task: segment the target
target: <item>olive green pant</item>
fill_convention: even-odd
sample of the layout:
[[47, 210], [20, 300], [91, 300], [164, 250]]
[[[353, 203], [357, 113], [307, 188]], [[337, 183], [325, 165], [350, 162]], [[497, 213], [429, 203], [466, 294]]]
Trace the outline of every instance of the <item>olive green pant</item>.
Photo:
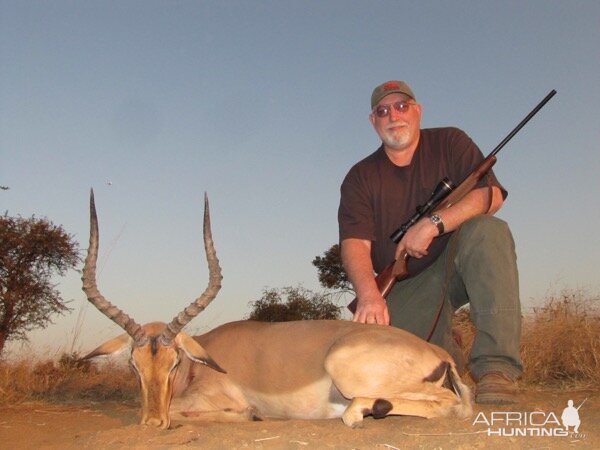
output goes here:
[[441, 314], [430, 341], [446, 349], [456, 360], [459, 368], [464, 365], [462, 354], [452, 336], [451, 327], [452, 317], [456, 309], [469, 303], [471, 319], [477, 331], [468, 362], [471, 373], [477, 379], [487, 372], [499, 371], [514, 379], [522, 374], [522, 364], [519, 351], [521, 330], [521, 313], [515, 248], [513, 239], [507, 224], [498, 218], [482, 215], [467, 221], [451, 238], [445, 250], [433, 264], [415, 277], [397, 283], [387, 299], [392, 325], [409, 331], [424, 339], [429, 336], [442, 302]]

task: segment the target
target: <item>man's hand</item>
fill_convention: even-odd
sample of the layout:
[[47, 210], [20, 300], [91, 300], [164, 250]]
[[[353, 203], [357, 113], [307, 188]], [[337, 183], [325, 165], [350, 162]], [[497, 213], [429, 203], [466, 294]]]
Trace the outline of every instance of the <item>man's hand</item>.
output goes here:
[[429, 247], [434, 238], [438, 236], [439, 232], [436, 226], [432, 223], [428, 217], [424, 217], [411, 227], [408, 230], [399, 243], [396, 250], [395, 259], [397, 260], [402, 257], [405, 251], [410, 256], [418, 259], [427, 255]]
[[357, 304], [355, 313], [353, 317], [353, 321], [363, 323], [371, 324], [390, 325], [390, 319], [387, 304], [378, 292], [376, 294], [368, 297], [359, 298]]

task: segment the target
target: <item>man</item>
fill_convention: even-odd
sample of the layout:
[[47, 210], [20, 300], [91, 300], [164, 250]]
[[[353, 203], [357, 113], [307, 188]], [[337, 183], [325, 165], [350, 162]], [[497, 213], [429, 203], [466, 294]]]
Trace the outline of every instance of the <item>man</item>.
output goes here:
[[[356, 293], [358, 301], [353, 321], [398, 326], [426, 339], [432, 333], [431, 342], [446, 348], [455, 358], [460, 367], [462, 356], [451, 334], [451, 321], [454, 310], [469, 302], [471, 318], [478, 331], [470, 354], [469, 369], [477, 382], [476, 401], [480, 403], [512, 403], [516, 401], [515, 379], [523, 373], [519, 352], [521, 316], [514, 242], [507, 224], [492, 215], [500, 209], [507, 194], [492, 172], [474, 189], [456, 204], [430, 217], [423, 218], [411, 227], [396, 246], [389, 235], [411, 217], [418, 206], [426, 203], [437, 184], [446, 176], [458, 185], [483, 159], [481, 151], [464, 132], [456, 128], [420, 129], [422, 109], [410, 87], [404, 81], [389, 81], [375, 88], [372, 94], [370, 121], [383, 143], [379, 149], [352, 167], [342, 183], [338, 218], [339, 222], [342, 262]], [[373, 276], [400, 256], [406, 252], [410, 278], [397, 283], [386, 300], [380, 294]]]

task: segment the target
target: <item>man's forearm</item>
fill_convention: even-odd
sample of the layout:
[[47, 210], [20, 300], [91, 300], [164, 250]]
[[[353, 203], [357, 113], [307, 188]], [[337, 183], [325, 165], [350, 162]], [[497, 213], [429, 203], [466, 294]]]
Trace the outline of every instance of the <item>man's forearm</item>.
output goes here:
[[495, 214], [501, 207], [503, 203], [502, 195], [499, 188], [494, 186], [491, 190], [492, 198], [490, 202], [490, 189], [486, 188], [481, 188], [475, 189], [467, 194], [464, 198], [454, 205], [447, 209], [437, 212], [444, 223], [445, 232], [450, 232], [455, 230], [460, 227], [463, 223], [478, 215], [487, 213], [491, 215]]
[[375, 281], [373, 268], [370, 251], [370, 242], [358, 239], [347, 239], [342, 242], [341, 251], [342, 262], [349, 279], [353, 286], [357, 296], [360, 299], [372, 295], [379, 292]]
[[341, 254], [344, 267], [357, 295], [357, 304], [354, 312], [353, 321], [362, 323], [386, 325], [390, 323], [389, 311], [375, 280], [371, 258], [371, 242], [366, 240], [354, 239], [344, 239], [341, 244]]

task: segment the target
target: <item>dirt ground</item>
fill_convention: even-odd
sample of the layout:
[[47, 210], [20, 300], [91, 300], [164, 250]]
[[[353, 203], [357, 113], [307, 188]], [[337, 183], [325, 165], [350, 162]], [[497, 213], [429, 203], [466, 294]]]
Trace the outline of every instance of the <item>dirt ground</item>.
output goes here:
[[[340, 420], [272, 421], [237, 423], [174, 423], [169, 431], [138, 425], [139, 407], [133, 403], [54, 404], [38, 402], [0, 408], [0, 448], [7, 449], [169, 449], [192, 448], [215, 449], [490, 449], [600, 449], [600, 391], [549, 390], [543, 391], [530, 390], [522, 394], [520, 403], [507, 407], [476, 405], [474, 415], [465, 421], [454, 418], [423, 419], [410, 417], [390, 417], [378, 420], [367, 418], [362, 429], [348, 429]], [[562, 413], [571, 398], [576, 407], [585, 401], [578, 411], [581, 422], [578, 435], [557, 436], [565, 431], [560, 422]]]

